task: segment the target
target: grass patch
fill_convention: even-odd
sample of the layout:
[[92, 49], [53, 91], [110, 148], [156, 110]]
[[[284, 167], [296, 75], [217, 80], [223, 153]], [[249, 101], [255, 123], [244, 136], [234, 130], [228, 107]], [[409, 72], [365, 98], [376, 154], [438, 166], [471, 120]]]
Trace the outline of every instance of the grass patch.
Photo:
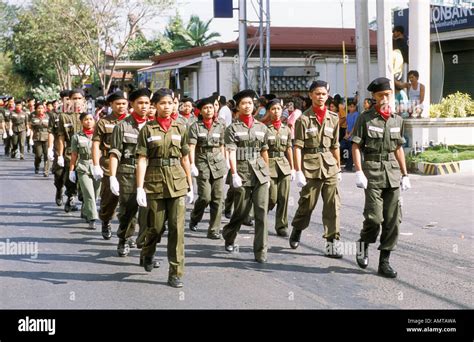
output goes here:
[[447, 148], [444, 146], [438, 146], [430, 147], [424, 150], [425, 151], [416, 155], [412, 154], [407, 156], [407, 162], [418, 163], [418, 162], [441, 163], [445, 163], [455, 161], [467, 160], [474, 159], [474, 145], [452, 145]]

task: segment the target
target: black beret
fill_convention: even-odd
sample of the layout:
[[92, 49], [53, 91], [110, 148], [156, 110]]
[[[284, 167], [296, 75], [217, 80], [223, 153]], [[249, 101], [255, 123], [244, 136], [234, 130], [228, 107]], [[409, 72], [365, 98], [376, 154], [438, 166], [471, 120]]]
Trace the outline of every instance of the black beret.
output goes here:
[[391, 90], [390, 79], [384, 77], [380, 77], [375, 79], [371, 82], [367, 88], [368, 91], [375, 93], [380, 91]]
[[273, 106], [277, 104], [281, 104], [279, 105], [283, 106], [283, 100], [276, 98], [275, 98], [271, 100], [267, 103], [266, 108], [268, 110]]
[[267, 100], [270, 101], [276, 98], [276, 95], [274, 94], [263, 94], [262, 97], [263, 97]]
[[243, 90], [234, 95], [233, 98], [235, 101], [237, 106], [243, 98], [249, 97], [253, 99], [252, 100], [256, 98], [257, 96], [256, 92], [254, 90], [250, 89], [245, 89], [247, 90]]
[[143, 88], [135, 90], [129, 94], [129, 101], [132, 102], [141, 97], [146, 97], [151, 98], [151, 91], [147, 88]]
[[82, 89], [78, 88], [71, 90], [69, 94], [69, 97], [71, 97], [75, 94], [79, 94], [84, 97], [85, 95], [84, 91]]
[[69, 97], [71, 91], [69, 90], [62, 90], [59, 94], [61, 98], [68, 97]]
[[189, 102], [194, 103], [193, 99], [190, 97], [185, 97], [180, 101], [184, 103], [186, 102]]
[[166, 96], [169, 96], [174, 99], [175, 98], [175, 94], [174, 93], [171, 89], [167, 88], [159, 88], [154, 94], [153, 92], [152, 101], [150, 101], [154, 104], [159, 102], [161, 99], [162, 98]]
[[197, 107], [200, 111], [202, 108], [202, 107], [208, 104], [214, 105], [215, 99], [216, 99], [214, 95], [209, 97], [200, 99], [196, 104]]
[[115, 101], [118, 100], [126, 100], [126, 98], [123, 92], [122, 91], [118, 91], [111, 94], [107, 97], [107, 102], [110, 104]]
[[13, 97], [8, 97], [4, 100], [7, 101], [9, 101], [15, 98]]
[[21, 104], [23, 104], [23, 100], [16, 100], [15, 103], [16, 105]]
[[317, 81], [313, 81], [309, 88], [310, 93], [311, 92], [315, 89], [319, 87], [324, 87], [328, 92], [330, 89], [330, 88], [329, 84], [325, 81], [319, 80], [315, 80]]

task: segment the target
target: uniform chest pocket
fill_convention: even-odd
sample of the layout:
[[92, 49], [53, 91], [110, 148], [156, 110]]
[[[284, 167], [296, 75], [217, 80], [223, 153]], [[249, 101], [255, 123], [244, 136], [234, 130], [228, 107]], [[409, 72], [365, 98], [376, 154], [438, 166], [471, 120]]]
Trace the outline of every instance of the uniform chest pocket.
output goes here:
[[334, 138], [334, 128], [332, 127], [325, 127], [323, 133], [323, 146], [327, 148], [328, 148], [331, 146], [333, 138]]
[[265, 138], [265, 133], [260, 131], [255, 131], [254, 133], [256, 140], [260, 142], [261, 143], [263, 143]]
[[220, 144], [221, 138], [221, 134], [217, 133], [212, 133], [209, 139], [210, 145], [215, 146], [219, 146]]
[[401, 138], [401, 131], [400, 127], [393, 127], [391, 128], [390, 129], [390, 137], [391, 139], [395, 139], [397, 140]]
[[288, 144], [288, 137], [286, 136], [281, 136], [280, 139], [280, 144], [281, 146], [285, 146], [285, 148]]
[[181, 157], [181, 144], [182, 136], [178, 134], [172, 134], [171, 139], [170, 153], [170, 157], [174, 157], [177, 158]]
[[235, 140], [238, 142], [245, 142], [249, 141], [250, 138], [247, 132], [235, 132]]
[[276, 136], [272, 135], [274, 136], [268, 136], [267, 139], [267, 143], [269, 146], [273, 146], [276, 145]]
[[305, 129], [305, 140], [312, 140], [317, 138], [319, 134], [318, 129], [317, 127], [311, 126]]

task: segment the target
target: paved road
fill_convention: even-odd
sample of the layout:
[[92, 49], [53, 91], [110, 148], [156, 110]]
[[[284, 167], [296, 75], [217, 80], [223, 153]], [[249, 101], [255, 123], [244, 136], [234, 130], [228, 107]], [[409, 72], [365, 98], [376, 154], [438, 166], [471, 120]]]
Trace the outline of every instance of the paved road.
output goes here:
[[[289, 248], [287, 239], [277, 237], [272, 227], [269, 236], [269, 263], [261, 265], [253, 261], [252, 244], [252, 229], [244, 226], [238, 240], [240, 253], [229, 254], [224, 251], [223, 241], [208, 240], [205, 236], [205, 228], [208, 218], [207, 213], [197, 233], [186, 230], [186, 256], [185, 287], [178, 290], [166, 286], [167, 268], [165, 246], [159, 245], [158, 258], [165, 261], [161, 268], [148, 273], [138, 266], [139, 250], [133, 249], [127, 258], [119, 258], [116, 253], [116, 236], [109, 241], [103, 240], [99, 231], [89, 231], [77, 212], [68, 214], [55, 205], [52, 179], [33, 174], [32, 155], [23, 161], [0, 157], [0, 253], [7, 242], [32, 242], [38, 245], [38, 258], [22, 255], [0, 255], [0, 308], [5, 309], [118, 309], [127, 308], [150, 309], [177, 308], [195, 309], [234, 308], [331, 309], [335, 308], [374, 309], [462, 309], [474, 307], [473, 292], [474, 227], [472, 214], [474, 202], [474, 175], [423, 176], [411, 175], [412, 189], [404, 195], [404, 214], [398, 249], [392, 255], [392, 264], [400, 275], [395, 281], [376, 276], [378, 256], [375, 245], [370, 248], [371, 263], [365, 271], [358, 268], [352, 254], [339, 261], [323, 257], [323, 247], [320, 202], [313, 215], [310, 227], [303, 233], [301, 246], [296, 251]], [[345, 173], [341, 186], [342, 206], [341, 226], [343, 241], [352, 242], [357, 240], [362, 221], [363, 192], [354, 186], [355, 175]], [[294, 185], [290, 202], [290, 221], [296, 208], [298, 189]], [[274, 213], [269, 213], [270, 228], [274, 221]], [[118, 224], [114, 220], [114, 232]]]

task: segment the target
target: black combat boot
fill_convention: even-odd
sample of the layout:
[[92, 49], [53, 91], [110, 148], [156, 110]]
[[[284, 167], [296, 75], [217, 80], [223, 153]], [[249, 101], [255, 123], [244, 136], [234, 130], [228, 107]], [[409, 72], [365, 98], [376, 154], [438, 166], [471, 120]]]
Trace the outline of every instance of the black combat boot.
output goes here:
[[110, 221], [103, 221], [102, 224], [102, 235], [105, 240], [109, 240], [111, 237], [112, 236], [111, 227]]
[[301, 230], [297, 230], [294, 226], [291, 233], [291, 234], [289, 238], [289, 243], [291, 248], [294, 249], [298, 248], [301, 236]]
[[68, 198], [65, 204], [64, 208], [65, 212], [76, 211], [78, 210], [78, 208], [74, 202], [74, 197], [68, 197]]
[[120, 257], [126, 257], [129, 253], [129, 245], [127, 244], [125, 239], [119, 239], [119, 242], [117, 246], [117, 252]]
[[359, 239], [357, 242], [357, 248], [356, 261], [360, 268], [364, 269], [368, 266], [369, 262], [369, 253], [368, 255], [369, 244]]
[[179, 288], [183, 287], [183, 283], [179, 277], [177, 276], [169, 276], [168, 281], [168, 285], [172, 287]]
[[[153, 267], [151, 268], [159, 268], [160, 266], [160, 261], [158, 261], [153, 258], [152, 259], [152, 265]], [[140, 259], [139, 266], [144, 266], [144, 257], [142, 256], [140, 256]]]
[[153, 256], [151, 257], [145, 257], [147, 256], [143, 257], [143, 264], [145, 271], [150, 272], [153, 270], [154, 266], [154, 260]]
[[57, 205], [58, 206], [62, 206], [63, 204], [63, 194], [62, 189], [57, 189], [56, 192], [55, 201]]
[[397, 272], [391, 267], [389, 263], [390, 251], [386, 250], [381, 250], [380, 253], [379, 265], [378, 270], [378, 274], [384, 277], [389, 278], [396, 278], [397, 276]]
[[190, 221], [189, 225], [189, 229], [192, 231], [196, 232], [198, 229], [198, 224], [192, 221]]

